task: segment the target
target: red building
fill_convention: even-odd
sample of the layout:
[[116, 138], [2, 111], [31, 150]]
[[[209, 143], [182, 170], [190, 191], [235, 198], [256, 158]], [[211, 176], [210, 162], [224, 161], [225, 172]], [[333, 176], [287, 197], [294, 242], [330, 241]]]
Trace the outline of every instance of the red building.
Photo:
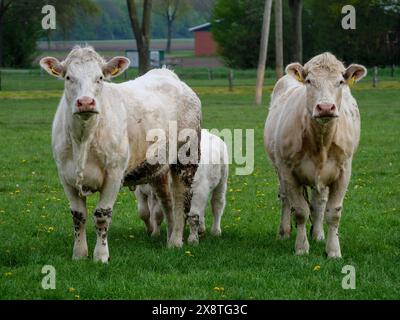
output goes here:
[[217, 54], [217, 45], [213, 38], [211, 31], [211, 23], [207, 23], [190, 28], [189, 31], [194, 32], [195, 44], [195, 56], [213, 56]]

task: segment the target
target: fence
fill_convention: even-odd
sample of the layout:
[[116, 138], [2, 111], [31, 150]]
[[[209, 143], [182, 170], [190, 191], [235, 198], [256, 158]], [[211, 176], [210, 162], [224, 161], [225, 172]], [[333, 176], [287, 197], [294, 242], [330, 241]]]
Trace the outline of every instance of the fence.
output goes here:
[[[191, 86], [206, 87], [211, 86], [226, 87], [233, 91], [236, 86], [254, 86], [256, 79], [256, 70], [231, 70], [227, 68], [179, 68], [173, 69], [180, 78]], [[63, 90], [63, 81], [55, 79], [42, 70], [38, 69], [25, 70], [13, 69], [4, 69], [0, 71], [0, 91], [18, 91], [41, 90]], [[376, 68], [375, 73], [373, 68], [369, 68], [367, 79], [362, 83], [371, 83], [378, 87], [381, 81], [400, 81], [400, 67], [386, 67], [384, 68]], [[129, 69], [125, 77], [121, 76], [115, 79], [115, 82], [120, 82], [137, 77], [137, 69]], [[275, 71], [267, 68], [265, 79], [265, 85], [273, 85], [275, 82]]]

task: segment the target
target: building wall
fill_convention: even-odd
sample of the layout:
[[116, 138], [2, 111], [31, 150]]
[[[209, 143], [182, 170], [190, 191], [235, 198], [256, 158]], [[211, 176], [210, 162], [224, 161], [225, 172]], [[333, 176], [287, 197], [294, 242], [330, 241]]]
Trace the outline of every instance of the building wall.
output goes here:
[[195, 34], [195, 55], [198, 56], [205, 56], [216, 55], [217, 51], [217, 45], [214, 40], [210, 31], [196, 31]]

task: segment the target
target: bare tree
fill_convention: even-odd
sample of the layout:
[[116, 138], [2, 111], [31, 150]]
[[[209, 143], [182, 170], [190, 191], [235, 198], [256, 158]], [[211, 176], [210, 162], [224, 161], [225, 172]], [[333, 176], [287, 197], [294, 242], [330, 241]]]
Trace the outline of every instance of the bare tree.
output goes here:
[[272, 0], [266, 0], [265, 5], [263, 19], [262, 33], [261, 38], [259, 58], [257, 74], [256, 93], [256, 104], [259, 105], [262, 103], [262, 93], [264, 81], [265, 68], [266, 64], [268, 46], [268, 42], [270, 26], [271, 10], [272, 4]]
[[275, 31], [276, 59], [275, 63], [276, 75], [276, 80], [280, 79], [283, 75], [283, 34], [282, 11], [282, 0], [275, 0]]
[[173, 26], [174, 21], [183, 15], [189, 8], [189, 4], [188, 0], [158, 0], [155, 4], [155, 12], [160, 14], [164, 16], [166, 20], [167, 32], [167, 37], [166, 52], [169, 53], [171, 52], [171, 45]]
[[293, 61], [296, 61], [302, 63], [303, 58], [302, 54], [303, 50], [302, 35], [302, 18], [303, 0], [289, 0], [289, 5], [291, 12], [293, 30], [294, 42], [293, 52], [292, 57]]
[[151, 20], [152, 0], [143, 0], [142, 19], [141, 23], [140, 23], [135, 0], [127, 0], [127, 4], [131, 23], [133, 32], [135, 36], [136, 43], [139, 57], [139, 74], [142, 75], [147, 72], [150, 68], [150, 34]]

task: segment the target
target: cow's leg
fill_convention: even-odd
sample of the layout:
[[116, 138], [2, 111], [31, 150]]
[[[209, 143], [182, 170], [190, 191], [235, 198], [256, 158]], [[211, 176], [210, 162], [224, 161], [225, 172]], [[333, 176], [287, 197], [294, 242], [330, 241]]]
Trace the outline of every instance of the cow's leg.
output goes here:
[[313, 190], [312, 200], [311, 207], [311, 215], [312, 223], [311, 234], [312, 238], [318, 241], [324, 240], [324, 231], [323, 227], [324, 215], [328, 198], [329, 190], [327, 186], [319, 191], [316, 189]]
[[339, 230], [339, 225], [341, 216], [343, 201], [350, 180], [351, 172], [351, 163], [346, 166], [338, 180], [333, 183], [330, 187], [329, 198], [326, 207], [326, 219], [328, 226], [328, 233], [326, 245], [326, 253], [329, 258], [341, 258], [341, 252], [338, 234]]
[[[221, 220], [224, 210], [226, 203], [226, 192], [227, 186], [226, 181], [221, 181], [219, 185], [214, 189], [212, 195], [211, 202], [213, 217], [213, 222], [211, 230], [211, 234], [212, 234], [216, 236], [220, 236], [221, 234]], [[203, 215], [204, 217], [204, 213], [203, 211]]]
[[304, 197], [303, 190], [304, 192], [303, 186], [300, 185], [291, 174], [289, 170], [287, 170], [285, 176], [285, 189], [289, 202], [295, 213], [296, 222], [297, 228], [297, 234], [295, 244], [295, 253], [298, 255], [304, 254], [308, 254], [309, 250], [309, 243], [307, 237], [306, 226], [310, 213], [309, 205], [308, 204]]
[[168, 247], [181, 247], [183, 244], [183, 234], [185, 223], [185, 218], [187, 217], [191, 230], [198, 233], [199, 223], [199, 215], [196, 213], [189, 215], [191, 207], [192, 194], [191, 187], [198, 165], [196, 164], [191, 164], [183, 165], [179, 163], [171, 166], [172, 170], [174, 202], [175, 205], [174, 210], [174, 225], [172, 233], [168, 243]]
[[291, 206], [285, 190], [283, 180], [281, 183], [280, 181], [279, 193], [279, 197], [281, 204], [281, 219], [279, 228], [278, 233], [278, 237], [281, 239], [286, 239], [290, 238], [291, 232]]
[[147, 233], [150, 234], [153, 232], [153, 227], [151, 223], [151, 218], [149, 206], [148, 201], [149, 201], [149, 197], [145, 194], [140, 191], [140, 189], [138, 189], [134, 191], [138, 204], [138, 212], [140, 217], [145, 224]]
[[[192, 194], [190, 211], [187, 217], [196, 217], [196, 220], [191, 221], [188, 219], [190, 229], [190, 233], [188, 239], [188, 243], [193, 244], [197, 244], [199, 241], [199, 237], [201, 222], [201, 220], [204, 220], [205, 210], [207, 206], [208, 196], [208, 191], [204, 193], [202, 192], [195, 192]], [[198, 216], [198, 222], [197, 220]]]
[[72, 216], [74, 227], [74, 243], [72, 259], [77, 259], [88, 258], [88, 249], [86, 237], [86, 231], [85, 227], [87, 219], [86, 197], [79, 197], [78, 191], [64, 183], [64, 189], [70, 203], [70, 208]]
[[148, 203], [150, 211], [150, 222], [152, 226], [152, 232], [150, 236], [155, 237], [160, 235], [160, 227], [162, 222], [164, 218], [164, 215], [160, 206], [159, 201], [155, 195], [156, 194], [152, 194], [149, 198]]
[[117, 197], [121, 184], [123, 171], [116, 169], [108, 172], [105, 183], [100, 193], [100, 199], [96, 207], [94, 214], [94, 220], [97, 236], [96, 245], [94, 251], [94, 261], [99, 261], [105, 263], [109, 261], [109, 252], [107, 235], [111, 223], [113, 207]]
[[[169, 172], [163, 174], [158, 178], [151, 183], [151, 187], [152, 186], [161, 207], [161, 209], [165, 216], [167, 221], [167, 239], [169, 239], [172, 233], [174, 222], [173, 210], [174, 210], [173, 196], [171, 188], [169, 176], [170, 176]], [[160, 225], [163, 219], [159, 223]], [[159, 212], [158, 215], [159, 217]]]

